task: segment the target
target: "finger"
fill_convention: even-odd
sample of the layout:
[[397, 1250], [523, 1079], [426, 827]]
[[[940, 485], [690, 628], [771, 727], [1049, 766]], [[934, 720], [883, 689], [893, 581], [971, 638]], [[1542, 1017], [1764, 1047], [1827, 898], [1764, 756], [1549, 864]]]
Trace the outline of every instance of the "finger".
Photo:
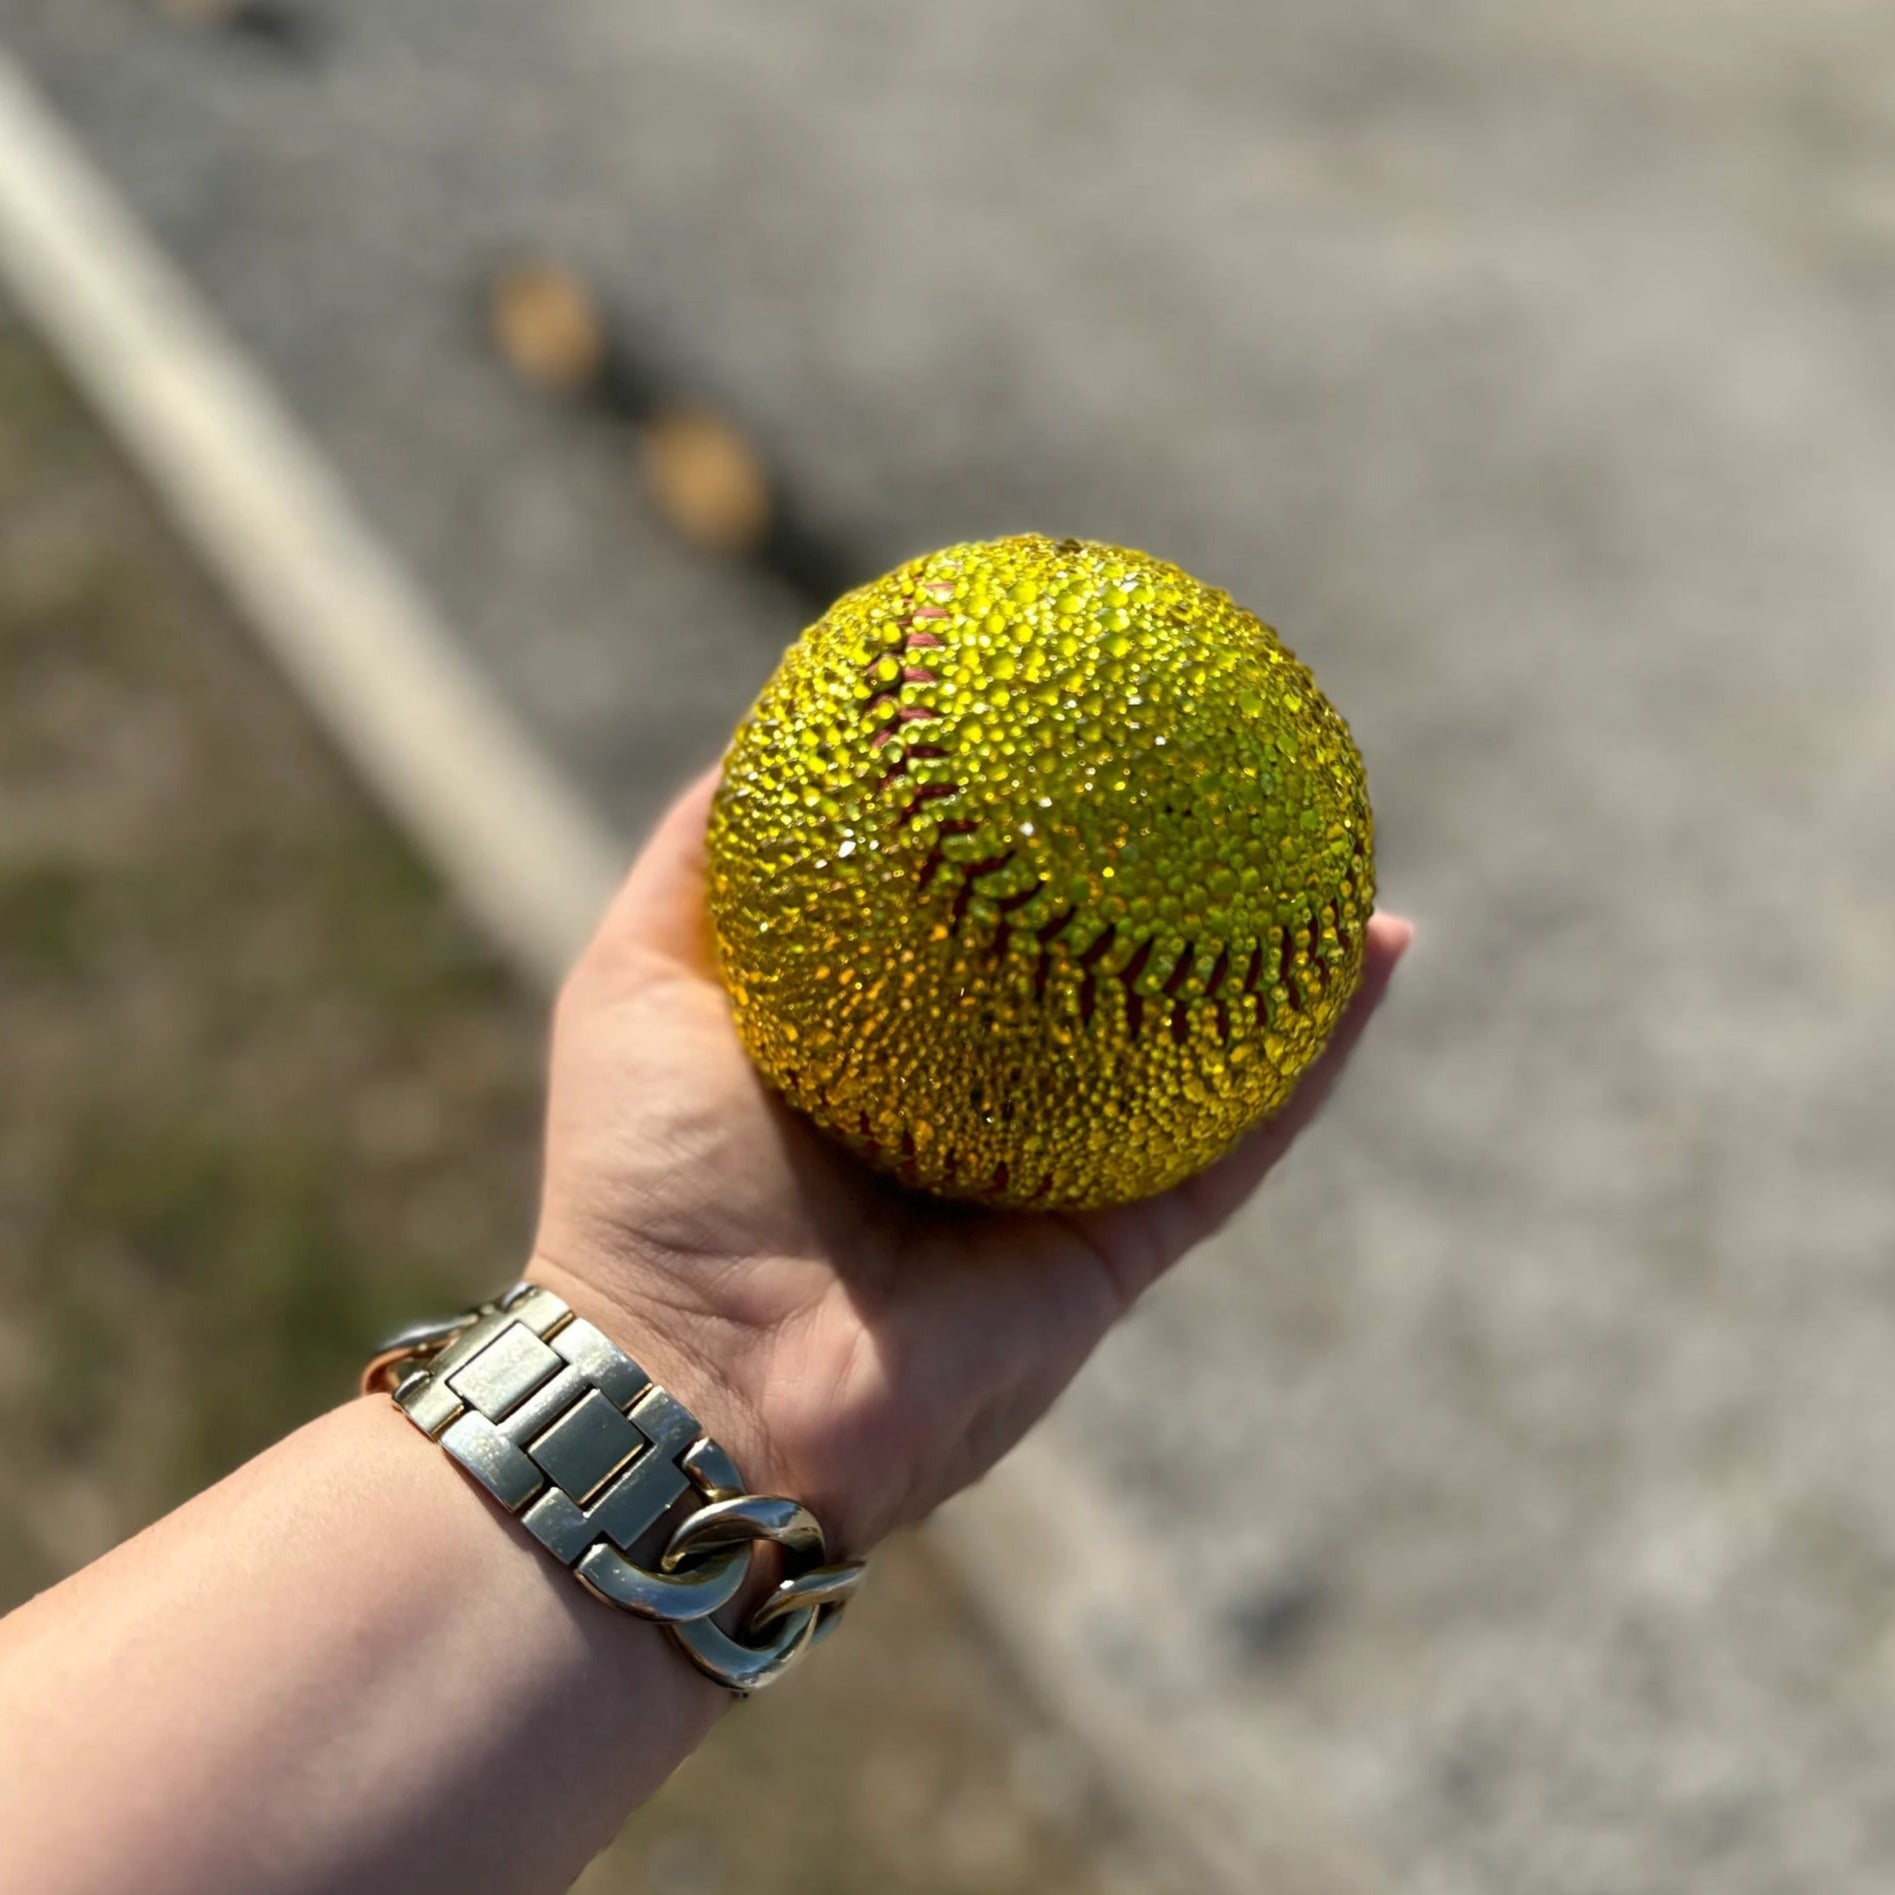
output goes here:
[[1279, 1162], [1328, 1097], [1387, 992], [1395, 970], [1414, 937], [1413, 923], [1396, 915], [1376, 915], [1367, 928], [1362, 983], [1322, 1055], [1303, 1078], [1285, 1109], [1210, 1168], [1156, 1199], [1087, 1215], [1083, 1221], [1092, 1240], [1126, 1262], [1134, 1295], [1191, 1248], [1222, 1225]]
[[678, 796], [649, 837], [603, 919], [588, 957], [615, 961], [627, 955], [657, 956], [701, 973], [711, 967], [704, 902], [707, 821], [721, 769], [714, 768], [699, 776]]

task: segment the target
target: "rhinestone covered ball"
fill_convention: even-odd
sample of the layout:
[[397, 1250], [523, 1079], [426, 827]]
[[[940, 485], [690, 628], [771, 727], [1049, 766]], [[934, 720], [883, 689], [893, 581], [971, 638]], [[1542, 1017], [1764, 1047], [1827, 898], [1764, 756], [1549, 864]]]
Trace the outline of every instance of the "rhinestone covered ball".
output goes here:
[[719, 965], [749, 1054], [792, 1105], [889, 1173], [939, 1194], [1045, 1208], [1100, 1206], [1156, 1193], [1203, 1167], [1286, 1101], [1359, 985], [1373, 893], [1372, 820], [1362, 764], [1347, 727], [1272, 630], [1221, 593], [1160, 560], [1107, 545], [1029, 535], [943, 549], [846, 595], [791, 648], [732, 741], [711, 819], [709, 901]]

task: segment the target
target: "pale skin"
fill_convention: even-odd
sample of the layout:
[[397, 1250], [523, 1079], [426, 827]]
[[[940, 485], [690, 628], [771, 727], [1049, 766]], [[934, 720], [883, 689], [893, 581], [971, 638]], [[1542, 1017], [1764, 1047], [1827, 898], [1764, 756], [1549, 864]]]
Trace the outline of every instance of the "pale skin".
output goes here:
[[[595, 1603], [379, 1397], [326, 1414], [122, 1547], [0, 1621], [0, 1836], [10, 1885], [48, 1895], [243, 1891], [561, 1890], [707, 1732], [729, 1702], [653, 1630]], [[682, 798], [650, 843], [559, 1000], [552, 1067], [545, 1188], [531, 1277], [555, 1289], [672, 1387], [729, 1449], [754, 1489], [804, 1499], [828, 1527], [833, 1550], [860, 1556], [982, 1474], [1044, 1412], [1113, 1322], [1166, 1269], [1249, 1196], [1318, 1107], [1379, 1002], [1413, 931], [1388, 915], [1371, 923], [1362, 991], [1287, 1112], [1189, 1185], [1136, 1207], [1073, 1216], [986, 1212], [926, 1203], [872, 1177], [781, 1108], [744, 1059], [708, 959], [702, 895], [707, 778]]]

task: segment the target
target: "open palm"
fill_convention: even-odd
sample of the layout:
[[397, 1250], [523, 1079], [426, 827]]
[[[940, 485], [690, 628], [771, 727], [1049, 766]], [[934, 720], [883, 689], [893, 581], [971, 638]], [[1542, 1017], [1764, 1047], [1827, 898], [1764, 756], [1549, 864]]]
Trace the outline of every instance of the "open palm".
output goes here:
[[1370, 923], [1363, 985], [1334, 1039], [1287, 1111], [1198, 1178], [1143, 1204], [1084, 1214], [993, 1212], [922, 1199], [871, 1173], [786, 1110], [744, 1055], [710, 962], [703, 896], [705, 823], [715, 778], [704, 778], [679, 801], [651, 841], [562, 994], [555, 1031], [545, 1185], [533, 1276], [591, 1311], [723, 1439], [753, 1487], [803, 1498], [832, 1529], [832, 1541], [859, 1555], [891, 1528], [920, 1517], [995, 1462], [1052, 1402], [1110, 1326], [1164, 1269], [1225, 1220], [1267, 1174], [1321, 1102], [1382, 996], [1412, 929], [1383, 915]]

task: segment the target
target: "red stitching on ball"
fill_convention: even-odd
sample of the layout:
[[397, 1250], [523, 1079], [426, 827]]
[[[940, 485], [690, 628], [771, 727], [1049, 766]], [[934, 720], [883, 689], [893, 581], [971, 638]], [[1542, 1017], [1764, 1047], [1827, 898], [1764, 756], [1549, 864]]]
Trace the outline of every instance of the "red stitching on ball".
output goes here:
[[[1016, 851], [1009, 851], [962, 866], [962, 885], [956, 896], [950, 919], [950, 931], [956, 931], [965, 916], [974, 894], [976, 882], [984, 876], [1004, 869], [1014, 858]], [[1003, 939], [997, 952], [1004, 953], [1005, 943]], [[1006, 923], [1001, 923], [1002, 933], [1006, 932]]]
[[903, 826], [917, 819], [924, 811], [928, 803], [958, 794], [959, 785], [951, 783], [931, 783], [919, 785], [908, 805], [897, 819], [897, 826]]
[[1195, 941], [1188, 941], [1172, 971], [1165, 983], [1162, 992], [1166, 998], [1175, 998], [1192, 971], [1195, 957]]
[[[896, 736], [903, 725], [914, 722], [935, 720], [940, 714], [931, 707], [916, 705], [898, 707], [896, 717], [871, 735], [871, 748], [878, 749]], [[883, 693], [883, 699], [892, 698], [892, 693]], [[871, 709], [875, 702], [881, 700], [871, 700]]]
[[1354, 903], [1360, 894], [1356, 877], [1352, 874], [1341, 879], [1335, 909], [1335, 925], [1339, 945], [1346, 957], [1352, 947], [1352, 938], [1345, 924], [1345, 907]]

